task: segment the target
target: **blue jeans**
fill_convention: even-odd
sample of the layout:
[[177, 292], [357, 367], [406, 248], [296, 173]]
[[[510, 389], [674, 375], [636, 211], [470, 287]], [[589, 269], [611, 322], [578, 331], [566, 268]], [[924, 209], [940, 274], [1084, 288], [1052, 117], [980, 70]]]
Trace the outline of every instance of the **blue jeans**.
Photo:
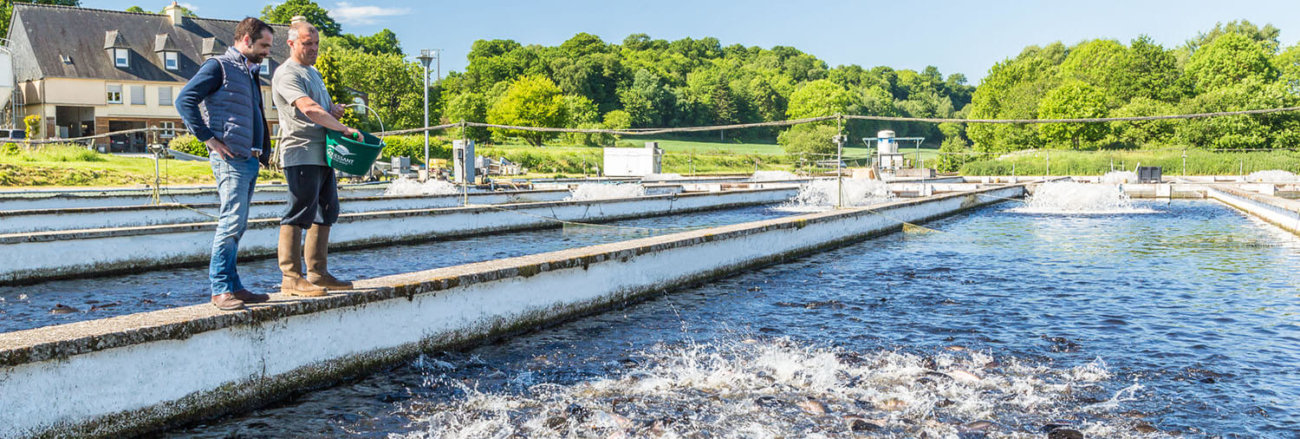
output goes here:
[[209, 277], [213, 296], [245, 289], [236, 270], [236, 260], [239, 241], [247, 227], [249, 209], [259, 169], [259, 163], [256, 157], [225, 159], [214, 153], [210, 160], [217, 186], [220, 203], [220, 212], [212, 248], [209, 272]]

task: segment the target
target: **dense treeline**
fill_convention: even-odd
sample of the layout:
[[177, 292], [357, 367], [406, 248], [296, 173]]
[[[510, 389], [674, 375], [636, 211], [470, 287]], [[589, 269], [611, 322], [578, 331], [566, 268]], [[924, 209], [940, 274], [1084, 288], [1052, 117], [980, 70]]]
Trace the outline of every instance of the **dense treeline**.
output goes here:
[[[974, 94], [968, 117], [1005, 119], [1109, 117], [1199, 113], [1296, 106], [1300, 103], [1300, 44], [1280, 51], [1279, 30], [1271, 25], [1260, 27], [1245, 20], [1218, 25], [1173, 49], [1164, 48], [1144, 36], [1125, 44], [1114, 40], [1090, 40], [1068, 47], [1058, 43], [1028, 47], [1018, 55], [995, 65]], [[1260, 116], [1236, 116], [1190, 120], [1084, 124], [1010, 125], [971, 125], [967, 133], [976, 152], [998, 153], [1031, 148], [1059, 148], [1081, 150], [1151, 147], [1234, 149], [1300, 148], [1300, 119], [1295, 114], [1279, 113]]]
[[[723, 44], [715, 38], [663, 40], [637, 33], [616, 44], [582, 32], [557, 46], [526, 45], [510, 40], [477, 40], [470, 49], [466, 71], [450, 73], [430, 90], [431, 124], [469, 121], [513, 125], [586, 128], [677, 127], [762, 122], [840, 114], [989, 119], [1080, 118], [1214, 112], [1300, 105], [1300, 45], [1282, 48], [1278, 28], [1240, 21], [1217, 25], [1174, 48], [1165, 48], [1144, 36], [1125, 43], [1109, 39], [1031, 46], [993, 66], [977, 89], [961, 74], [943, 75], [933, 66], [918, 71], [886, 67], [828, 66], [824, 61], [791, 47], [765, 48]], [[855, 142], [887, 128], [902, 136], [924, 137], [944, 152], [939, 167], [954, 171], [968, 160], [1031, 148], [1087, 150], [1165, 147], [1220, 149], [1300, 148], [1300, 116], [1278, 112], [1268, 115], [1100, 124], [982, 125], [849, 121], [844, 128]], [[347, 35], [328, 13], [310, 0], [290, 0], [263, 10], [264, 19], [286, 23], [293, 15], [304, 15], [325, 33], [318, 65], [336, 102], [349, 102], [364, 95], [379, 116], [349, 120], [372, 130], [381, 118], [389, 129], [423, 125], [423, 68], [403, 55], [396, 35], [386, 29], [371, 36]], [[833, 121], [787, 128], [769, 127], [699, 134], [716, 138], [780, 142], [790, 153], [825, 153], [834, 149], [829, 139], [839, 131]], [[474, 128], [447, 133], [489, 143], [516, 137], [530, 143], [610, 144], [616, 139], [601, 135], [566, 135]]]
[[[879, 67], [867, 69], [854, 65], [830, 68], [824, 61], [793, 48], [778, 46], [771, 49], [721, 44], [716, 38], [659, 40], [644, 34], [631, 35], [618, 44], [608, 43], [593, 35], [581, 33], [557, 46], [524, 45], [510, 40], [479, 40], [472, 46], [466, 71], [449, 75], [441, 84], [444, 122], [463, 120], [522, 125], [622, 128], [711, 125], [762, 122], [837, 114], [876, 114], [927, 117], [954, 117], [970, 102], [974, 89], [961, 74], [944, 77], [932, 66], [920, 72]], [[780, 135], [781, 142], [792, 150], [826, 150], [836, 129], [831, 126], [801, 126]], [[923, 136], [938, 141], [948, 134], [931, 124], [891, 125], [901, 135]], [[735, 132], [706, 134], [712, 136], [739, 136], [747, 140], [771, 140], [780, 132], [774, 127]], [[882, 124], [856, 121], [847, 127], [855, 135], [873, 134]], [[467, 135], [482, 142], [520, 133], [472, 130]], [[526, 138], [535, 145], [548, 140], [548, 136], [534, 135]]]

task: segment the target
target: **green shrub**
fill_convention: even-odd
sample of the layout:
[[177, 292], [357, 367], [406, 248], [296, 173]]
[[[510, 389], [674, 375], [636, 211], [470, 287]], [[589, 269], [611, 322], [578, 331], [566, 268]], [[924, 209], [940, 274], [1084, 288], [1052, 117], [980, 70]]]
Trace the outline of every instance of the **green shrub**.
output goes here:
[[168, 147], [173, 150], [202, 157], [209, 157], [209, 152], [204, 142], [200, 141], [193, 135], [186, 134], [175, 137], [168, 143]]
[[32, 162], [103, 162], [107, 160], [100, 154], [93, 150], [88, 149], [81, 145], [69, 144], [50, 144], [33, 150], [21, 155], [20, 160]]
[[32, 139], [36, 138], [40, 135], [41, 129], [41, 116], [37, 115], [29, 115], [23, 119], [26, 131], [27, 138]]
[[[381, 159], [389, 159], [393, 157], [409, 157], [412, 163], [424, 164], [424, 135], [404, 135], [402, 136], [388, 136], [383, 138], [385, 147], [381, 155]], [[429, 159], [440, 159], [449, 160], [451, 156], [451, 142], [444, 138], [438, 137], [429, 137]]]
[[21, 153], [21, 150], [17, 144], [12, 142], [8, 142], [0, 146], [0, 155], [17, 155]]

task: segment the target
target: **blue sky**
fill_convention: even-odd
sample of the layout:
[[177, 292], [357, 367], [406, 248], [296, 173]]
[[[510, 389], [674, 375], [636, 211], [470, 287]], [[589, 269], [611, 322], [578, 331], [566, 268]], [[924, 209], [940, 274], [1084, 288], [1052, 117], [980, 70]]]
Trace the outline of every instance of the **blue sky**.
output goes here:
[[[927, 65], [936, 65], [943, 74], [963, 73], [975, 84], [994, 63], [1019, 53], [1023, 46], [1061, 41], [1068, 44], [1099, 37], [1128, 41], [1144, 33], [1169, 48], [1218, 23], [1244, 18], [1258, 24], [1271, 23], [1280, 28], [1284, 48], [1300, 41], [1300, 1], [1185, 0], [1181, 1], [963, 1], [740, 1], [622, 0], [518, 1], [483, 0], [467, 1], [356, 0], [345, 1], [319, 0], [343, 24], [345, 33], [369, 34], [386, 27], [397, 33], [408, 55], [425, 48], [443, 49], [442, 72], [464, 69], [469, 46], [477, 39], [512, 39], [525, 44], [557, 45], [578, 32], [590, 32], [609, 42], [619, 42], [632, 33], [645, 33], [656, 39], [716, 37], [725, 45], [736, 44], [769, 48], [776, 45], [792, 46], [821, 58], [832, 66], [845, 64], [920, 69]], [[266, 2], [247, 0], [187, 0], [200, 16], [233, 19], [258, 15]], [[119, 10], [137, 4], [148, 10], [160, 10], [168, 0], [81, 0], [84, 7]]]

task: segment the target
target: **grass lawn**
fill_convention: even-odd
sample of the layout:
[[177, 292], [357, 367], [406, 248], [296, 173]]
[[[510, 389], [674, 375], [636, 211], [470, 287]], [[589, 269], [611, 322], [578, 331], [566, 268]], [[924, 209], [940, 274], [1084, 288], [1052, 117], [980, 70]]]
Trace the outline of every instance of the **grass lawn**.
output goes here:
[[[147, 158], [125, 157], [97, 153], [79, 146], [50, 145], [36, 149], [0, 154], [0, 187], [97, 186], [131, 186], [152, 185], [154, 181], [154, 160]], [[211, 167], [207, 162], [193, 161], [163, 160], [160, 165], [163, 184], [213, 184]], [[258, 180], [283, 179], [279, 173], [264, 170]]]

